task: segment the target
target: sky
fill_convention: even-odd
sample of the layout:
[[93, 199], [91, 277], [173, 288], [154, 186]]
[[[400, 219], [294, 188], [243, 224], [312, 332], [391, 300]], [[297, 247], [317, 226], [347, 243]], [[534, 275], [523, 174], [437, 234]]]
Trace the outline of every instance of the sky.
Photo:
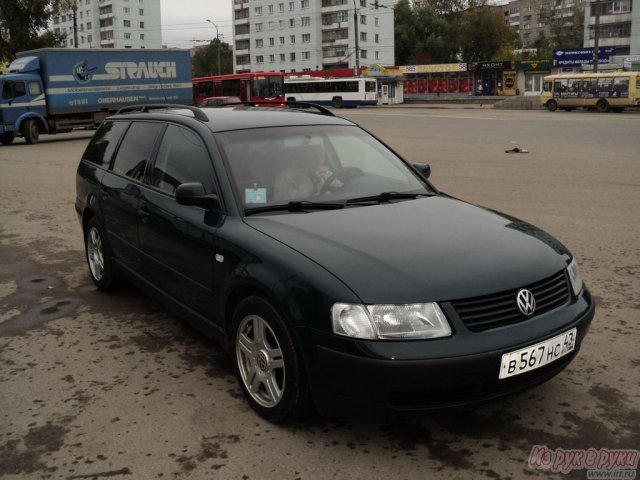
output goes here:
[[216, 35], [216, 28], [205, 20], [209, 19], [217, 25], [220, 40], [228, 43], [232, 43], [232, 6], [233, 0], [161, 0], [162, 43], [168, 47], [189, 48], [209, 43]]

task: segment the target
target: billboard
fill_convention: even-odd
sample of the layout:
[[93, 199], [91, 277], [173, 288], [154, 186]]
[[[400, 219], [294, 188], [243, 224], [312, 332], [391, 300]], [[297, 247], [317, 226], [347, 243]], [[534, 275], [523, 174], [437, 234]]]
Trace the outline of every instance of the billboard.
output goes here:
[[[593, 63], [594, 48], [576, 48], [572, 49], [555, 49], [553, 53], [553, 67], [573, 67], [580, 66], [585, 64], [592, 65]], [[615, 47], [600, 47], [598, 50], [598, 64], [608, 64], [610, 57], [616, 55], [616, 51]]]

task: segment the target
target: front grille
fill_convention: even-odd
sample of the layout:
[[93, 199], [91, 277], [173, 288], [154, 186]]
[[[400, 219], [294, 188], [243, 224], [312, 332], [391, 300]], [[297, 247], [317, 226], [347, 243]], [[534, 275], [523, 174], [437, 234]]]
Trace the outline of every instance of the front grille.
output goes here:
[[569, 301], [569, 288], [568, 279], [564, 270], [555, 275], [530, 285], [522, 287], [531, 291], [535, 297], [536, 308], [533, 316], [526, 316], [519, 311], [516, 298], [520, 288], [500, 293], [467, 299], [452, 301], [452, 305], [467, 328], [473, 331], [482, 331], [506, 325], [517, 323], [526, 319], [534, 317], [554, 309]]

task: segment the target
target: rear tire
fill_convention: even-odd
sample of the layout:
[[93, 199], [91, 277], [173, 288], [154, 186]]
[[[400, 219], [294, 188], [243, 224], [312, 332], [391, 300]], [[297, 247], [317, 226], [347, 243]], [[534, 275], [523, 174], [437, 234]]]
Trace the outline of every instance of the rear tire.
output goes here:
[[557, 110], [558, 106], [556, 101], [554, 100], [549, 100], [546, 105], [549, 112], [554, 112]]
[[39, 126], [37, 120], [33, 118], [27, 118], [22, 127], [22, 134], [27, 144], [34, 144], [38, 143], [39, 137]]
[[343, 106], [343, 99], [340, 97], [334, 97], [332, 100], [332, 106], [336, 108], [342, 108]]
[[309, 390], [302, 358], [299, 349], [286, 323], [272, 305], [259, 296], [251, 296], [246, 298], [239, 304], [234, 312], [231, 327], [231, 349], [236, 376], [247, 401], [256, 412], [270, 422], [279, 423], [302, 419], [310, 413], [311, 405]]
[[609, 112], [610, 108], [610, 107], [609, 103], [605, 100], [604, 99], [600, 99], [596, 104], [596, 108], [599, 113], [605, 113]]
[[95, 285], [102, 291], [108, 291], [113, 289], [116, 284], [116, 277], [113, 265], [113, 258], [105, 241], [104, 231], [94, 217], [88, 221], [85, 232], [85, 252], [91, 277]]
[[15, 134], [12, 132], [5, 132], [0, 135], [0, 143], [5, 144], [3, 145], [8, 145], [12, 144], [15, 138]]

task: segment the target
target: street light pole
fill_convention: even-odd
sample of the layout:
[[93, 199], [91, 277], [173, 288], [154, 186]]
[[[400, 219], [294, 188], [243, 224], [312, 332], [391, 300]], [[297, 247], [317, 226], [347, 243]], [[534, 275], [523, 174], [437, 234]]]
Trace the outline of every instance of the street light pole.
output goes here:
[[600, 21], [601, 5], [599, 0], [597, 0], [591, 3], [591, 9], [595, 10], [594, 40], [593, 63], [593, 72], [596, 73], [598, 72], [599, 62], [599, 47]]
[[220, 43], [218, 29], [217, 25], [209, 19], [206, 19], [207, 22], [212, 24], [215, 28], [216, 29], [217, 51], [217, 74], [221, 76], [221, 66], [220, 47]]
[[358, 17], [356, 5], [356, 0], [353, 0], [354, 6], [354, 24], [355, 46], [355, 53], [356, 69], [355, 76], [359, 77], [360, 73], [359, 58], [359, 49], [358, 26]]

